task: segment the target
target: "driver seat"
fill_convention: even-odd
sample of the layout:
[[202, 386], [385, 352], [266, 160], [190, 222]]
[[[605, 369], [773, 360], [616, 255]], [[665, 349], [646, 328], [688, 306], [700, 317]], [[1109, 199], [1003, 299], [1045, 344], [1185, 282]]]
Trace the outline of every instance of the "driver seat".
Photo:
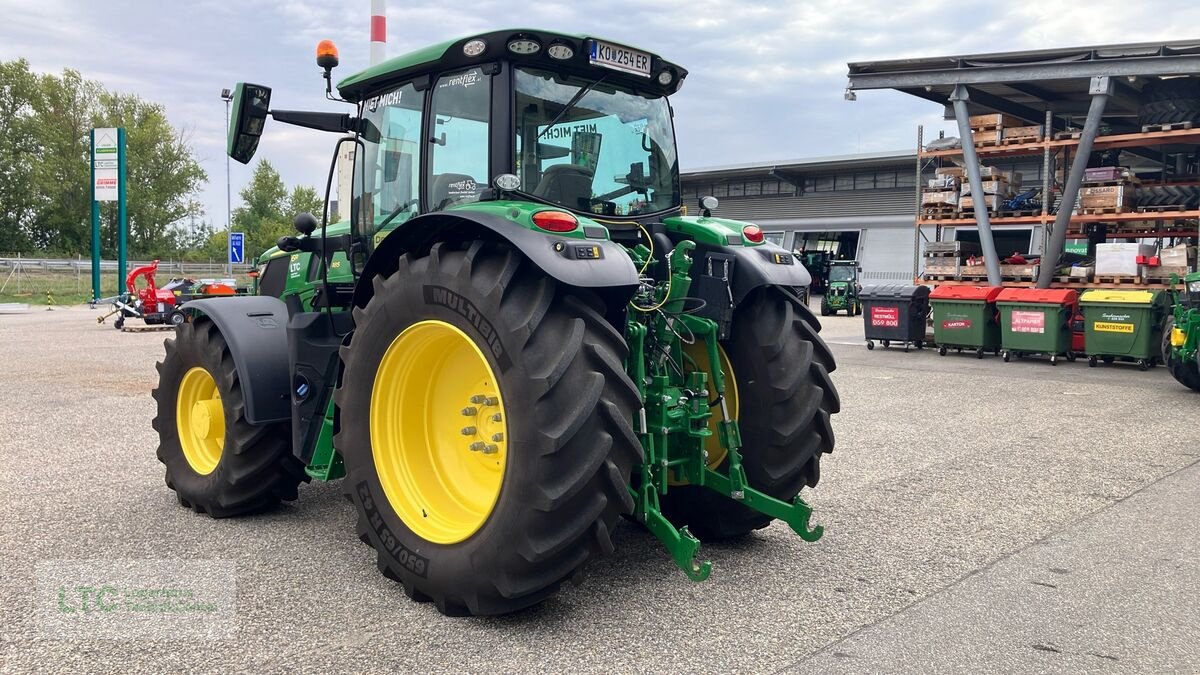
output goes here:
[[572, 164], [558, 164], [547, 168], [538, 184], [533, 190], [533, 194], [544, 199], [588, 212], [591, 203], [594, 172], [586, 167]]

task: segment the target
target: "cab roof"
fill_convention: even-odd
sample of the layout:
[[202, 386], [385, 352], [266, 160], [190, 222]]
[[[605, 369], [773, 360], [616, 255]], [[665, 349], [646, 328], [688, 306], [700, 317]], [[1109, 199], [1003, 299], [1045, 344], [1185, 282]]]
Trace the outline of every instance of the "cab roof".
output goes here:
[[[391, 82], [505, 59], [518, 63], [540, 66], [552, 70], [584, 74], [606, 72], [609, 81], [631, 84], [637, 91], [668, 96], [678, 90], [687, 74], [685, 69], [643, 49], [631, 48], [651, 54], [651, 77], [591, 65], [588, 55], [591, 41], [596, 40], [621, 46], [629, 46], [618, 42], [581, 34], [569, 34], [537, 29], [514, 28], [467, 36], [435, 44], [382, 62], [341, 80], [337, 85], [341, 96], [349, 101], [357, 101]], [[541, 48], [533, 54], [517, 54], [508, 50], [507, 46], [515, 37], [536, 40]], [[556, 60], [548, 57], [547, 48], [554, 43], [565, 43], [575, 52], [570, 59]], [[487, 45], [482, 53], [472, 57], [464, 54], [463, 45], [477, 38]], [[656, 77], [665, 70], [672, 73], [671, 82], [667, 85], [660, 84]]]

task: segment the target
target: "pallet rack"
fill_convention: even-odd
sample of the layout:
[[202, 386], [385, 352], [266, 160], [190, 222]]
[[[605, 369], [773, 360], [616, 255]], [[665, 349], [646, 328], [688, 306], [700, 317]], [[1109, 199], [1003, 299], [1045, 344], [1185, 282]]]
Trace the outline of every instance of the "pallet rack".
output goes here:
[[[1041, 226], [1045, 251], [1050, 229], [1057, 216], [1051, 209], [1061, 195], [1054, 182], [1055, 165], [1060, 161], [1069, 167], [1071, 154], [1080, 144], [1079, 132], [1074, 132], [1072, 137], [1055, 137], [1047, 133], [1040, 141], [1006, 144], [976, 145], [973, 151], [981, 163], [989, 159], [1007, 159], [1042, 155], [1042, 208], [1037, 212], [1018, 215], [995, 214], [988, 219], [994, 226], [1031, 225]], [[1067, 238], [1083, 238], [1089, 236], [1084, 227], [1097, 222], [1117, 226], [1104, 234], [1107, 239], [1185, 237], [1200, 236], [1200, 209], [1139, 207], [1123, 213], [1072, 213], [1068, 222]], [[918, 127], [916, 198], [918, 206], [915, 228], [916, 250], [919, 258], [924, 227], [935, 227], [935, 242], [942, 242], [943, 227], [977, 226], [978, 220], [967, 211], [959, 217], [927, 217], [927, 210], [921, 208], [922, 174], [930, 165], [945, 159], [965, 157], [963, 148], [924, 150], [924, 127]], [[1092, 143], [1092, 151], [1135, 148], [1142, 149], [1200, 145], [1200, 131], [1187, 124], [1181, 128], [1097, 136]], [[1056, 276], [1051, 288], [1167, 288], [1166, 279], [1132, 284], [1127, 282], [1071, 281]], [[919, 274], [919, 260], [914, 257], [914, 279], [917, 284], [933, 280], [942, 285], [977, 285], [981, 279], [951, 279], [942, 274], [930, 279]], [[1142, 187], [1158, 185], [1200, 185], [1197, 181], [1143, 182]], [[1027, 286], [1033, 281], [1016, 281], [1003, 276], [1004, 286]], [[1052, 128], [1052, 113], [1047, 112], [1044, 129]]]

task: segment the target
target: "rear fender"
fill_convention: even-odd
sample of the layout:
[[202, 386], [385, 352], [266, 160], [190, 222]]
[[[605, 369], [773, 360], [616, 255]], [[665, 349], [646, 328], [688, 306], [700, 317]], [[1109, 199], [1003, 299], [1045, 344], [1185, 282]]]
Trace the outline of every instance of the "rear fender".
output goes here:
[[236, 368], [245, 403], [245, 414], [248, 422], [255, 425], [291, 419], [290, 386], [287, 331], [288, 315], [284, 303], [277, 298], [261, 296], [238, 296], [195, 300], [183, 305], [181, 309], [195, 323], [210, 321], [215, 324], [228, 346]]
[[399, 258], [408, 252], [423, 256], [437, 242], [460, 242], [482, 239], [504, 241], [520, 251], [536, 266], [549, 276], [566, 285], [594, 290], [623, 306], [633, 294], [638, 282], [637, 271], [625, 249], [606, 238], [579, 238], [538, 231], [521, 224], [525, 211], [495, 203], [484, 203], [477, 208], [433, 213], [413, 218], [388, 234], [379, 242], [366, 264], [354, 293], [354, 306], [364, 307], [375, 292], [371, 280], [380, 274], [387, 275], [397, 270]]

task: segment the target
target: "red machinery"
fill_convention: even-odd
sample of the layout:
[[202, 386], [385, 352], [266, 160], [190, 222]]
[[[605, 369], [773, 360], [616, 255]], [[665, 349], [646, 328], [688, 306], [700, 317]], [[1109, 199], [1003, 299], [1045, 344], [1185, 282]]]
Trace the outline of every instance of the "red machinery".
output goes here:
[[[135, 268], [128, 273], [126, 280], [127, 292], [112, 299], [113, 312], [97, 319], [101, 322], [110, 314], [119, 314], [113, 325], [119, 330], [123, 327], [125, 318], [140, 317], [148, 324], [163, 324], [180, 325], [187, 319], [179, 307], [187, 301], [200, 297], [236, 295], [236, 288], [220, 283], [199, 284], [192, 279], [173, 279], [161, 288], [156, 285], [155, 276], [160, 261], [156, 260], [149, 264]], [[145, 277], [145, 286], [138, 289], [138, 277]]]

